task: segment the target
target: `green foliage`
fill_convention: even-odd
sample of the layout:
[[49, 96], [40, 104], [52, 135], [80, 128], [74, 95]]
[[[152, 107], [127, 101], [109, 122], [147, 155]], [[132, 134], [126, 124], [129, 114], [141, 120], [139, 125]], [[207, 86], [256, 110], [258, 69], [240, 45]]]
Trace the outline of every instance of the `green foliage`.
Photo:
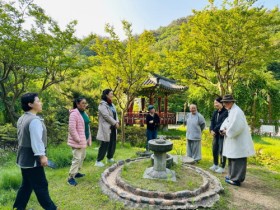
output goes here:
[[4, 134], [11, 137], [16, 137], [17, 135], [17, 129], [11, 124], [6, 124], [4, 125], [0, 125], [0, 132], [1, 130], [0, 134]]
[[130, 145], [134, 147], [138, 147], [145, 148], [146, 144], [146, 129], [145, 127], [131, 126], [127, 126], [126, 129], [126, 141], [131, 144]]
[[[0, 100], [4, 106], [4, 121], [11, 122], [14, 126], [19, 115], [20, 109], [18, 102], [19, 97], [26, 91], [31, 91], [40, 92], [44, 91], [50, 87], [78, 74], [80, 69], [85, 66], [85, 61], [84, 57], [79, 55], [79, 52], [85, 43], [81, 42], [80, 45], [74, 46], [79, 40], [74, 37], [76, 21], [68, 23], [63, 31], [60, 27], [57, 22], [45, 14], [44, 10], [30, 0], [23, 0], [21, 1], [6, 3], [2, 1], [0, 3], [1, 8], [0, 13], [1, 20], [0, 25], [0, 41], [1, 45], [0, 50]], [[28, 19], [32, 28], [26, 30], [23, 26]]]
[[232, 1], [224, 1], [223, 5], [219, 8], [212, 6], [200, 11], [195, 11], [193, 16], [181, 27], [181, 46], [175, 56], [178, 58], [178, 68], [172, 72], [176, 73], [177, 69], [181, 70], [179, 74], [184, 76], [189, 82], [205, 89], [208, 93], [213, 94], [222, 95], [234, 92], [235, 86], [238, 82], [246, 82], [251, 75], [253, 69], [259, 72], [263, 71], [262, 67], [269, 61], [271, 53], [274, 49], [274, 45], [269, 41], [273, 34], [270, 27], [278, 23], [278, 19], [274, 18], [278, 10], [268, 11], [264, 8], [251, 7], [251, 2], [239, 1], [235, 4], [231, 4]]

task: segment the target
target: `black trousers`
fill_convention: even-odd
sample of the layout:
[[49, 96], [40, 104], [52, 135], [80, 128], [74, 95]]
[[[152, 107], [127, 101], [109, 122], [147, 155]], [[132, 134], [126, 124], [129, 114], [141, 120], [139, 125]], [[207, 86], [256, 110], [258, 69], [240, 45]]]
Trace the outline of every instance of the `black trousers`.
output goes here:
[[107, 158], [109, 159], [113, 158], [115, 152], [116, 146], [116, 129], [112, 127], [110, 136], [110, 140], [109, 142], [101, 141], [100, 147], [99, 148], [97, 160], [98, 162], [103, 160], [107, 152]]
[[26, 207], [32, 192], [34, 189], [34, 191], [39, 202], [43, 209], [50, 210], [56, 210], [57, 208], [51, 199], [49, 193], [48, 188], [48, 184], [43, 167], [37, 167], [33, 168], [21, 169], [22, 177], [22, 183], [18, 191], [15, 202], [13, 206], [13, 209], [22, 210], [26, 209]]
[[223, 150], [223, 146], [224, 138], [219, 135], [216, 134], [213, 139], [212, 149], [213, 155], [213, 161], [215, 165], [218, 165], [219, 163], [219, 157], [220, 159], [220, 163], [222, 168], [225, 168], [226, 162], [226, 157], [224, 156], [222, 156]]

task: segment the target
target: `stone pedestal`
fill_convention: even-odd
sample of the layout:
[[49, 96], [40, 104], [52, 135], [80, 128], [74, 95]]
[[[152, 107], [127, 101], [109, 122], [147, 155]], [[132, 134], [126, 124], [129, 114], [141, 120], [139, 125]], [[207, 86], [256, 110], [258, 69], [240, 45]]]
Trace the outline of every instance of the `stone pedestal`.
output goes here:
[[154, 163], [153, 167], [147, 168], [144, 173], [143, 178], [156, 179], [166, 179], [174, 181], [176, 181], [176, 179], [175, 172], [171, 170], [166, 168], [166, 152], [171, 151], [173, 146], [173, 143], [169, 141], [166, 141], [162, 139], [157, 139], [159, 140], [150, 140], [149, 142], [149, 146], [150, 150], [154, 151]]

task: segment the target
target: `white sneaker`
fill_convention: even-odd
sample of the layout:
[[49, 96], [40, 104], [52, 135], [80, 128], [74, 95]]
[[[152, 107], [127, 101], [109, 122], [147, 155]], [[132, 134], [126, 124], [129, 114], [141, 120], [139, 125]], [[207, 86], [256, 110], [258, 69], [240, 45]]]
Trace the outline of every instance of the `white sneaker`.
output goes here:
[[217, 173], [224, 173], [225, 169], [221, 167], [220, 167], [214, 171]]
[[218, 165], [214, 165], [209, 168], [209, 169], [213, 171], [215, 171], [220, 167]]
[[114, 163], [115, 161], [112, 157], [111, 159], [107, 159], [107, 162], [110, 163]]
[[99, 167], [103, 167], [104, 165], [101, 161], [97, 162], [99, 161], [96, 161], [95, 166]]

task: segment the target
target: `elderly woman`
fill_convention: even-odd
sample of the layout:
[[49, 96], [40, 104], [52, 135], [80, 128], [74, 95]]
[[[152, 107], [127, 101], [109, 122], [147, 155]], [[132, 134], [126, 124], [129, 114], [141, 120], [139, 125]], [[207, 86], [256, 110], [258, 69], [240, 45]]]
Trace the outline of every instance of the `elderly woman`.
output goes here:
[[206, 123], [204, 117], [197, 111], [197, 107], [195, 104], [191, 104], [190, 107], [190, 113], [188, 113], [186, 122], [187, 126], [187, 130], [186, 134], [187, 140], [187, 156], [192, 158], [194, 159], [196, 163], [200, 160], [201, 160], [201, 144], [202, 132], [205, 127]]
[[229, 164], [228, 172], [228, 176], [225, 177], [225, 181], [229, 184], [233, 185], [240, 186], [243, 181], [245, 180], [247, 163], [247, 157], [254, 155], [255, 153], [252, 139], [246, 119], [246, 118], [242, 110], [235, 104], [235, 100], [232, 95], [225, 95], [221, 101], [223, 102], [224, 106], [228, 111], [228, 116], [222, 124], [220, 129], [220, 133], [225, 136], [223, 151], [223, 156], [227, 156]]
[[73, 158], [71, 167], [69, 172], [68, 183], [73, 186], [77, 185], [75, 178], [80, 178], [86, 175], [79, 172], [81, 168], [84, 160], [86, 156], [86, 149], [87, 145], [91, 146], [91, 134], [89, 125], [90, 121], [88, 116], [85, 111], [87, 106], [87, 102], [85, 98], [79, 97], [73, 101], [73, 108], [74, 109], [70, 110], [69, 123], [68, 144], [72, 149]]
[[113, 95], [113, 91], [110, 89], [105, 89], [102, 94], [101, 99], [102, 99], [98, 107], [98, 123], [99, 123], [97, 136], [96, 139], [102, 142], [99, 148], [97, 160], [95, 164], [95, 166], [99, 167], [103, 167], [104, 163], [101, 162], [104, 158], [107, 152], [107, 161], [113, 163], [114, 161], [113, 157], [115, 152], [116, 146], [117, 129], [119, 126], [119, 122], [115, 106], [112, 102]]

